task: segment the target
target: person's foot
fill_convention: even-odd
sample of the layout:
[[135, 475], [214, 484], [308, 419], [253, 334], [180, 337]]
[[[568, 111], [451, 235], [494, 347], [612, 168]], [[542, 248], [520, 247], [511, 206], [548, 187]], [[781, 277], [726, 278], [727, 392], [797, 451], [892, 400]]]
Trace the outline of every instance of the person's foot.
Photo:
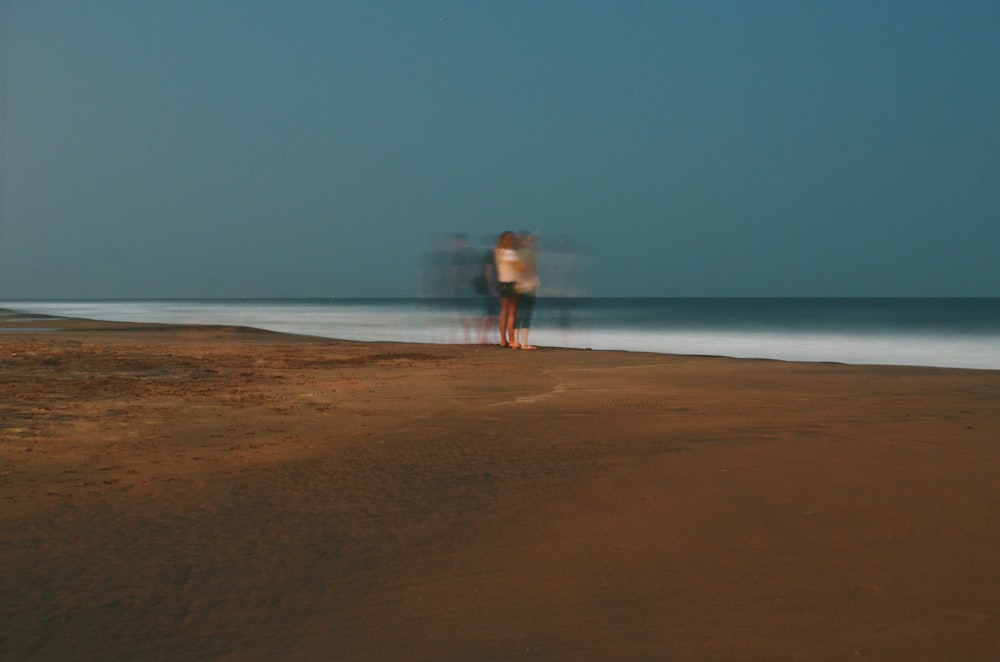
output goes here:
[[517, 343], [511, 343], [510, 346], [511, 348], [518, 349], [522, 346]]
[[529, 345], [525, 344], [521, 344], [523, 345], [520, 345], [520, 349], [525, 350], [533, 350], [538, 349], [534, 346]]

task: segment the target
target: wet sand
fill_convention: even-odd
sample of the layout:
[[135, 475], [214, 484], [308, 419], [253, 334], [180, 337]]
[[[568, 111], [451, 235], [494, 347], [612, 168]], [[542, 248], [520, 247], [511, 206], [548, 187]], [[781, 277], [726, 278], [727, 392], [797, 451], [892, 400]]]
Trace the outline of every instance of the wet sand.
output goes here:
[[236, 328], [155, 326], [7, 316], [0, 328], [0, 660], [210, 659], [215, 660], [996, 660], [1000, 651], [1000, 372], [797, 363], [554, 349], [527, 352], [490, 347], [341, 342]]

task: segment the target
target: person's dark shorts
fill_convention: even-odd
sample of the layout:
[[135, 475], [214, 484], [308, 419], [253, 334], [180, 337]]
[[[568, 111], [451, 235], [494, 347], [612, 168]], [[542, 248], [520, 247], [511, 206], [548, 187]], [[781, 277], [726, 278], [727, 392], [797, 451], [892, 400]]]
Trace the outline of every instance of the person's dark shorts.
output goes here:
[[519, 299], [516, 322], [516, 327], [525, 329], [530, 328], [533, 311], [535, 307], [535, 295], [532, 291], [531, 293], [521, 293]]
[[518, 295], [515, 282], [499, 282], [498, 285], [499, 295], [503, 298], [516, 298]]

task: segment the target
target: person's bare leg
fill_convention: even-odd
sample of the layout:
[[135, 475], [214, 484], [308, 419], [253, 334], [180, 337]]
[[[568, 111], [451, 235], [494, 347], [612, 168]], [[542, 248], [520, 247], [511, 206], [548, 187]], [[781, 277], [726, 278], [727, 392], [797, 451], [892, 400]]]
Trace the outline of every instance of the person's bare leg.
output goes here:
[[515, 328], [516, 324], [516, 318], [518, 306], [518, 298], [509, 298], [509, 316], [507, 320], [507, 336], [509, 339], [509, 345], [514, 348], [519, 348], [520, 346], [517, 341], [517, 333]]
[[505, 297], [501, 299], [501, 310], [499, 318], [500, 346], [505, 347], [509, 346], [507, 331], [508, 325], [508, 318], [510, 318], [510, 299]]
[[528, 341], [529, 327], [522, 327], [521, 331], [520, 340], [520, 349], [535, 349], [535, 347], [529, 344]]

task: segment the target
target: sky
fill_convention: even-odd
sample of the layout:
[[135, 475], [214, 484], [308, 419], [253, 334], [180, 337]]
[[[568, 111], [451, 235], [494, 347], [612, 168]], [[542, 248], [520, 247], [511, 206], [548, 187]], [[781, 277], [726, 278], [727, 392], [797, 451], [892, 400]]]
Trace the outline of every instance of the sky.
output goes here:
[[1000, 296], [1000, 4], [994, 0], [636, 0], [383, 1], [379, 0], [0, 0], [0, 188], [0, 299], [416, 296], [421, 262], [440, 238], [462, 231], [479, 247], [507, 229], [536, 232], [544, 265], [546, 241], [571, 236], [591, 257], [587, 293], [596, 296]]

